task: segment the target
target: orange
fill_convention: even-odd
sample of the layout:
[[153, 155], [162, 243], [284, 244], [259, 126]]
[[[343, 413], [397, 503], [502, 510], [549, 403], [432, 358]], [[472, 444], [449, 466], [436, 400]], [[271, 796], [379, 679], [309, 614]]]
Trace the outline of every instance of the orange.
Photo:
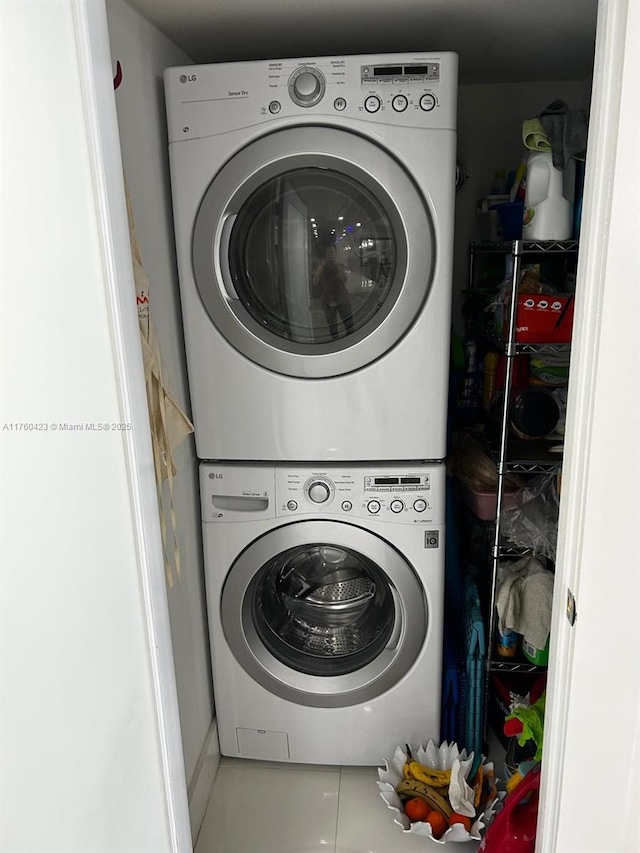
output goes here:
[[432, 833], [435, 838], [440, 838], [448, 828], [447, 820], [441, 812], [436, 810], [431, 810], [426, 818], [426, 822], [430, 824], [432, 829]]
[[470, 817], [454, 812], [449, 820], [449, 826], [456, 824], [462, 824], [465, 828], [467, 832], [470, 832], [473, 821]]
[[406, 814], [412, 822], [424, 820], [430, 812], [430, 806], [423, 800], [416, 797], [407, 801], [404, 806], [404, 810]]

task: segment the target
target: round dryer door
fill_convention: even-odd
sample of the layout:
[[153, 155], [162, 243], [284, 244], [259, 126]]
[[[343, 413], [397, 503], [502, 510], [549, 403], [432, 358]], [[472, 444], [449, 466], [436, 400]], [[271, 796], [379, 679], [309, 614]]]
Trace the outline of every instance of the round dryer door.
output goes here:
[[323, 707], [342, 707], [370, 700], [394, 685], [412, 666], [424, 645], [428, 619], [426, 597], [413, 568], [392, 546], [370, 532], [343, 522], [313, 520], [286, 525], [254, 541], [233, 564], [223, 588], [221, 608], [224, 633], [235, 658], [251, 677], [273, 693], [298, 704]]
[[329, 377], [351, 372], [379, 358], [405, 335], [423, 307], [429, 291], [434, 263], [434, 235], [428, 204], [403, 166], [385, 150], [356, 134], [334, 128], [307, 126], [278, 131], [252, 142], [233, 157], [215, 177], [204, 195], [194, 226], [192, 251], [195, 280], [204, 306], [216, 327], [237, 350], [259, 365], [282, 374], [307, 378]]

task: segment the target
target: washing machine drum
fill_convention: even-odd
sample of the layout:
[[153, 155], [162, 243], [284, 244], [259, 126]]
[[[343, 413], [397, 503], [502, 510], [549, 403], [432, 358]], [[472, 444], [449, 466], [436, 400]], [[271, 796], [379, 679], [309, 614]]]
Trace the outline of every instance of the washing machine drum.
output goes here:
[[342, 707], [368, 701], [393, 687], [411, 669], [426, 646], [429, 620], [428, 595], [411, 563], [396, 548], [377, 535], [352, 524], [318, 519], [282, 525], [264, 534], [244, 549], [231, 567], [223, 587], [220, 608], [223, 631], [230, 649], [245, 673], [271, 692], [296, 704], [321, 707]]
[[394, 601], [387, 582], [376, 565], [363, 555], [334, 546], [319, 545], [314, 547], [300, 546], [277, 556], [263, 570], [254, 595], [254, 624], [264, 644], [277, 658], [295, 669], [309, 673], [339, 675], [359, 669], [374, 659], [385, 646], [392, 632], [395, 612]]

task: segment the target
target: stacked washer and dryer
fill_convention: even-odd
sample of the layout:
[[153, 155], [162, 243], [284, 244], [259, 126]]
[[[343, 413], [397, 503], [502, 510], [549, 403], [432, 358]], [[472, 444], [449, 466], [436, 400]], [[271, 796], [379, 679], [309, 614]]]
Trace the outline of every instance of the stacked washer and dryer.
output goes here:
[[377, 764], [399, 744], [440, 738], [444, 575], [445, 469], [456, 142], [457, 56], [413, 53], [230, 63], [167, 69], [165, 79], [174, 219], [189, 381], [200, 474], [204, 556], [216, 711], [221, 751], [226, 756], [309, 763]]

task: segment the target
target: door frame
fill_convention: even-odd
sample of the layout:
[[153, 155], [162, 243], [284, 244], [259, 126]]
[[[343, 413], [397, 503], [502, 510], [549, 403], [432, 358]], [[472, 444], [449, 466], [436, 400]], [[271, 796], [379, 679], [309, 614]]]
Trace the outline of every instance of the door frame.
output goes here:
[[103, 253], [108, 300], [107, 305], [117, 362], [115, 368], [121, 387], [122, 411], [131, 413], [129, 419], [135, 426], [125, 447], [132, 502], [136, 509], [134, 521], [140, 555], [140, 573], [148, 639], [149, 667], [155, 695], [164, 781], [166, 809], [171, 837], [171, 853], [190, 853], [193, 848], [165, 575], [163, 550], [145, 380], [137, 312], [128, 219], [113, 78], [105, 0], [69, 0], [75, 34], [79, 77], [83, 96], [84, 116], [97, 209], [98, 233]]
[[[597, 624], [582, 605], [600, 586], [591, 571], [589, 525], [603, 529], [609, 520], [618, 534], [616, 553], [627, 545], [627, 559], [634, 557], [636, 523], [627, 530], [613, 517], [617, 504], [637, 510], [637, 480], [621, 484], [623, 491], [605, 508], [589, 503], [593, 479], [608, 458], [600, 436], [591, 429], [595, 417], [612, 402], [605, 380], [613, 381], [613, 371], [594, 384], [604, 346], [611, 346], [611, 337], [601, 337], [603, 318], [616, 297], [623, 263], [637, 264], [637, 246], [629, 237], [631, 221], [637, 222], [638, 172], [631, 146], [620, 147], [619, 129], [638, 135], [622, 106], [633, 116], [629, 91], [640, 51], [637, 5], [625, 0], [599, 0], [590, 136], [591, 155], [587, 168], [579, 266], [572, 372], [559, 536], [552, 646], [550, 656], [545, 759], [536, 851], [581, 851], [598, 849], [591, 825], [580, 831], [576, 796], [584, 793], [594, 749], [573, 750], [573, 743], [591, 721], [580, 722], [589, 693], [574, 664], [604, 636], [614, 636], [620, 625], [620, 613], [638, 604], [631, 596], [613, 613], [602, 611]], [[120, 353], [118, 369], [124, 381], [123, 397], [130, 408], [139, 408], [146, 400], [135, 324], [132, 320], [130, 257], [115, 102], [111, 86], [111, 67], [105, 0], [73, 0], [80, 74], [84, 89], [95, 182], [101, 202], [101, 224], [105, 257], [111, 273], [113, 327]], [[173, 851], [192, 849], [166, 596], [160, 561], [147, 559], [145, 583], [147, 623], [162, 740], [168, 808], [172, 823]], [[155, 555], [161, 546], [155, 507], [155, 485], [147, 435], [132, 463], [132, 485], [140, 510], [137, 521], [140, 541]], [[629, 741], [623, 744], [624, 775], [615, 777], [618, 804], [628, 798], [626, 818], [630, 826], [638, 787], [637, 758]], [[624, 665], [617, 668], [626, 701], [636, 709], [639, 650], [625, 649]], [[637, 378], [637, 346], [617, 339], [622, 355], [636, 360], [625, 362]], [[565, 615], [567, 589], [576, 596], [578, 619], [572, 627]], [[637, 405], [639, 392], [631, 383], [626, 389], [624, 413]], [[638, 744], [640, 725], [637, 719], [620, 733]], [[623, 828], [627, 846], [607, 849], [634, 849], [638, 830]], [[626, 205], [630, 221], [626, 223], [611, 215], [615, 205]], [[599, 742], [608, 760], [616, 751]], [[623, 703], [619, 693], [608, 700], [620, 707]], [[631, 281], [631, 299], [637, 299], [637, 286]], [[629, 312], [629, 298], [620, 315]], [[616, 262], [613, 256], [622, 249], [622, 257]]]

